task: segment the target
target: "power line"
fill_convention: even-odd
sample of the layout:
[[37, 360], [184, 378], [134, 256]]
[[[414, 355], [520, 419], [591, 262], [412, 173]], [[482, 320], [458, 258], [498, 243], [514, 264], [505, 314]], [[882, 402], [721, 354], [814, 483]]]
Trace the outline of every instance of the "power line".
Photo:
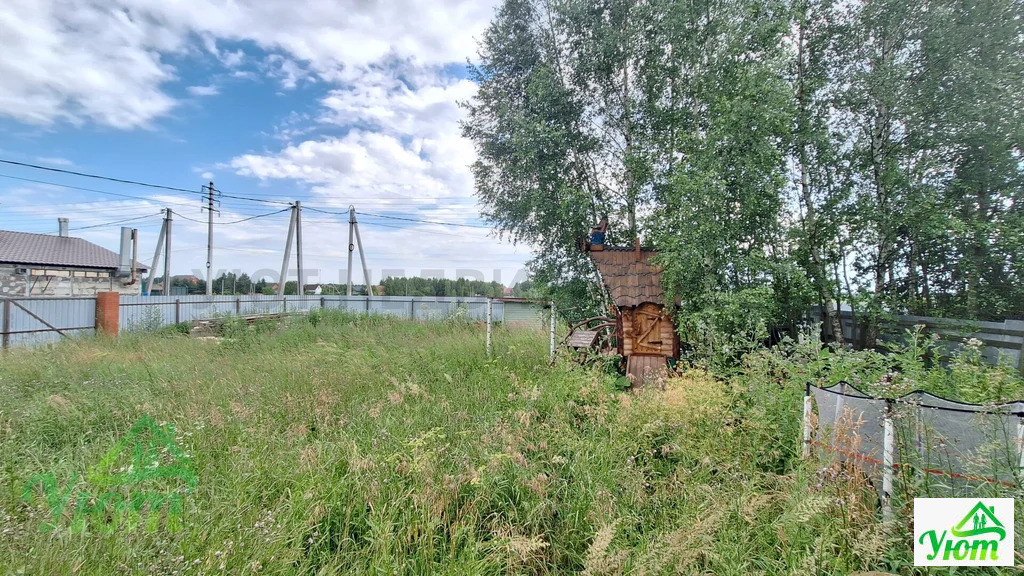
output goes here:
[[[215, 222], [218, 224], [228, 225], [241, 223], [256, 219], [286, 212], [290, 210], [290, 208], [286, 208], [284, 209], [267, 213], [259, 214], [238, 220], [227, 222]], [[175, 216], [190, 221], [202, 224], [207, 224], [208, 222], [191, 218], [177, 213], [175, 213]]]
[[93, 174], [69, 170], [3, 159], [0, 159], [0, 163], [48, 171], [96, 179], [146, 187], [157, 189], [161, 189], [194, 194], [201, 194], [201, 192], [175, 187], [148, 183]]
[[[373, 226], [389, 228], [400, 230], [406, 230], [409, 228], [400, 226], [374, 222], [362, 222], [369, 226]], [[420, 230], [415, 233], [421, 233], [465, 238], [466, 237], [457, 234], [442, 232], [427, 230]]]
[[0, 177], [10, 179], [65, 188], [113, 196], [139, 200], [144, 200], [156, 203], [165, 204], [172, 204], [184, 206], [194, 207], [194, 204], [187, 204], [180, 202], [175, 202], [160, 200], [142, 196], [138, 196], [112, 192], [52, 182], [3, 174], [0, 174]]
[[218, 193], [223, 198], [234, 199], [267, 204], [290, 205], [291, 202], [283, 200], [273, 200], [231, 195], [225, 194], [215, 188], [214, 191]]
[[115, 225], [141, 220], [158, 216], [162, 216], [162, 212], [159, 213], [116, 221], [81, 227], [72, 228], [68, 229], [73, 231], [90, 229]]
[[[356, 211], [357, 214], [371, 217], [420, 223], [459, 227], [490, 229], [490, 226], [445, 222], [417, 219], [404, 217], [392, 216]], [[307, 206], [306, 209], [325, 214], [343, 216], [347, 216], [349, 212], [330, 211]]]
[[[0, 159], [0, 163], [46, 171], [114, 182], [157, 189], [196, 194], [203, 196], [203, 192], [176, 187], [138, 181], [82, 172], [34, 164], [4, 159]], [[215, 190], [224, 198], [228, 198], [262, 203], [281, 204], [289, 204], [285, 201], [254, 198], [242, 196], [228, 195], [219, 190]]]

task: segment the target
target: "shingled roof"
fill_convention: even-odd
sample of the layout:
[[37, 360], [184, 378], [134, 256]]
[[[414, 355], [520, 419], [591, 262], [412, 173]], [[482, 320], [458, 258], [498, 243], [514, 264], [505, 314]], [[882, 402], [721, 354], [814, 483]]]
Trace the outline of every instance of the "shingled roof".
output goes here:
[[662, 268], [651, 264], [649, 259], [658, 253], [649, 249], [640, 249], [639, 259], [635, 248], [605, 246], [603, 250], [589, 252], [611, 297], [617, 307], [634, 307], [646, 302], [664, 305], [665, 293], [662, 284]]
[[[29, 267], [47, 267], [105, 269], [114, 270], [118, 268], [119, 258], [117, 253], [82, 239], [78, 238], [0, 230], [0, 264], [12, 264]], [[146, 267], [138, 264], [138, 270], [145, 271]]]

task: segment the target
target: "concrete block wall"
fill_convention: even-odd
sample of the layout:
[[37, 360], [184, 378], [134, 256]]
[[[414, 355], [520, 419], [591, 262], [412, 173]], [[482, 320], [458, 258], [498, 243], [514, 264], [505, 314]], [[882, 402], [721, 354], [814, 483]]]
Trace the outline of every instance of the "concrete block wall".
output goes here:
[[141, 293], [141, 280], [130, 286], [124, 286], [124, 279], [111, 277], [110, 272], [50, 269], [31, 269], [27, 277], [32, 290], [26, 295], [26, 273], [15, 273], [15, 266], [0, 265], [0, 296], [43, 296], [56, 297], [79, 296], [93, 296], [100, 292], [116, 292], [127, 295], [137, 295]]

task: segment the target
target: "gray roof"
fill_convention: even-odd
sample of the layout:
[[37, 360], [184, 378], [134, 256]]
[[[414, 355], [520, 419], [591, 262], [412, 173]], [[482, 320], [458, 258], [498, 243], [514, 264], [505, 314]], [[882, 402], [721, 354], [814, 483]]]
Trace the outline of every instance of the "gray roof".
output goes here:
[[[82, 239], [78, 238], [0, 230], [0, 263], [15, 264], [25, 266], [38, 266], [99, 269], [117, 269], [119, 261], [118, 254], [112, 251]], [[139, 263], [138, 270], [147, 271], [146, 267]]]

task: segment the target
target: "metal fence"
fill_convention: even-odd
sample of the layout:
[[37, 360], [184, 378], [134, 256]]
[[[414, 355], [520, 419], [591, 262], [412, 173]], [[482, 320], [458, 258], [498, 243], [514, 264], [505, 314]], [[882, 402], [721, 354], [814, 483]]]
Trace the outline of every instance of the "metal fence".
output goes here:
[[[487, 297], [379, 297], [331, 295], [327, 296], [273, 296], [259, 295], [237, 296], [173, 296], [122, 296], [120, 302], [120, 326], [122, 330], [152, 329], [171, 324], [224, 317], [232, 315], [252, 315], [301, 313], [316, 309], [340, 309], [358, 313], [385, 314], [416, 320], [435, 320], [460, 315], [471, 320], [486, 321]], [[504, 312], [504, 304], [495, 301], [495, 313], [500, 319]]]
[[93, 334], [95, 330], [95, 312], [96, 306], [94, 297], [63, 297], [59, 298], [39, 297], [24, 297], [20, 298], [0, 298], [0, 346], [4, 349], [15, 347], [36, 345], [56, 342], [66, 338]]
[[926, 495], [940, 497], [963, 496], [986, 486], [991, 492], [1012, 494], [1019, 489], [1024, 467], [1024, 401], [982, 405], [957, 402], [918, 390], [897, 398], [881, 398], [868, 395], [844, 381], [828, 388], [807, 385], [804, 402], [803, 438], [805, 458], [816, 447], [860, 468], [878, 491], [887, 514], [891, 513], [890, 500], [895, 494], [906, 492], [904, 484], [913, 484], [914, 489]]
[[[455, 316], [484, 323], [487, 319], [488, 297], [416, 297], [394, 296], [377, 297], [329, 295], [316, 296], [236, 295], [212, 296], [199, 295], [141, 296], [121, 295], [119, 310], [119, 329], [126, 331], [155, 329], [173, 324], [220, 318], [235, 315], [258, 315], [304, 313], [316, 309], [340, 309], [358, 313], [383, 314], [416, 320], [437, 320]], [[96, 310], [96, 297], [45, 298], [0, 298], [0, 334], [3, 348], [47, 344], [78, 335], [95, 334]], [[532, 302], [492, 299], [492, 321], [504, 323], [507, 314], [509, 323], [515, 325], [540, 324], [546, 321]]]
[[[912, 329], [916, 326], [924, 326], [928, 332], [940, 335], [942, 352], [949, 357], [967, 338], [976, 338], [982, 342], [981, 353], [983, 359], [992, 364], [999, 362], [1001, 358], [1016, 367], [1020, 372], [1024, 374], [1024, 320], [1006, 320], [1002, 322], [989, 322], [960, 319], [902, 315], [898, 315], [882, 323], [880, 337], [886, 341], [897, 341], [905, 338], [905, 330]], [[842, 310], [841, 315], [844, 339], [848, 342], [860, 342], [863, 326], [850, 310]], [[812, 321], [821, 322], [820, 310], [815, 308], [810, 315]], [[830, 331], [831, 327], [826, 324], [823, 329]]]

